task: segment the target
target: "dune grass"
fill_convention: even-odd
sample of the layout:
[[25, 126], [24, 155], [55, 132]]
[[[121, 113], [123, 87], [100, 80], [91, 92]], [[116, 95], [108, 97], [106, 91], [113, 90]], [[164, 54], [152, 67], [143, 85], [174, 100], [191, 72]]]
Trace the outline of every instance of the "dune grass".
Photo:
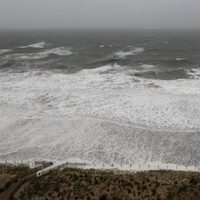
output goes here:
[[157, 171], [141, 172], [136, 173], [104, 171], [92, 170], [70, 169], [68, 168], [62, 171], [55, 171], [52, 173], [42, 177], [33, 179], [25, 185], [16, 193], [15, 198], [18, 200], [53, 200], [51, 199], [60, 200], [124, 200], [158, 200], [165, 199], [172, 200], [185, 199], [200, 200], [200, 173], [194, 172]]

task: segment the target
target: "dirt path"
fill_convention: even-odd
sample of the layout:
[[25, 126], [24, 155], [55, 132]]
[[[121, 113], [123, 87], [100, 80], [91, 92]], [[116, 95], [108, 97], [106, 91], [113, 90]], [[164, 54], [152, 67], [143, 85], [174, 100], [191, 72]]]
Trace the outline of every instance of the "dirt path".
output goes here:
[[12, 194], [16, 192], [16, 189], [17, 191], [20, 187], [33, 178], [37, 177], [36, 176], [36, 172], [40, 169], [37, 168], [32, 171], [28, 173], [23, 175], [17, 179], [17, 181], [10, 185], [5, 191], [0, 194], [0, 200], [9, 200], [12, 198], [10, 198]]
[[51, 165], [52, 164], [48, 164], [48, 165], [42, 167], [36, 168], [35, 168], [31, 170], [27, 173], [22, 175], [22, 176], [18, 178], [16, 182], [12, 183], [4, 192], [0, 193], [0, 200], [10, 200], [12, 195], [13, 194], [26, 183], [32, 179], [36, 177], [36, 175], [37, 171], [38, 171]]
[[14, 183], [6, 190], [0, 194], [0, 199], [3, 200], [9, 200], [10, 194], [13, 192], [17, 185], [17, 181], [16, 183]]

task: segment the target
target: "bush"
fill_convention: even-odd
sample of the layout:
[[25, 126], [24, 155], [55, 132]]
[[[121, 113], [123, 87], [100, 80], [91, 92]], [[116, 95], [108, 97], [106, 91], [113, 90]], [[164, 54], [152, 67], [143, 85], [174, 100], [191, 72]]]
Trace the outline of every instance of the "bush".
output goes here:
[[195, 177], [193, 177], [190, 179], [190, 183], [194, 185], [198, 184], [199, 182], [200, 184], [200, 179]]
[[104, 195], [100, 196], [99, 200], [108, 200], [108, 196], [106, 194], [102, 194]]
[[183, 185], [178, 189], [178, 193], [186, 192], [188, 189], [188, 185], [185, 184]]

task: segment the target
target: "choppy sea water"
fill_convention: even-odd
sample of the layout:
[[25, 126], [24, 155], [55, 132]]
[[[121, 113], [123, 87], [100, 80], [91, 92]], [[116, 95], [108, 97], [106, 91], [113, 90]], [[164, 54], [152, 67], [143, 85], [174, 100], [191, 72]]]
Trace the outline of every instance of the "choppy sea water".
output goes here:
[[0, 160], [24, 160], [41, 158], [58, 160], [77, 159], [88, 162], [106, 163], [112, 164], [160, 162], [184, 165], [199, 165], [200, 147], [199, 149], [200, 135], [200, 37], [199, 32], [160, 31], [34, 31], [19, 32], [0, 32]]

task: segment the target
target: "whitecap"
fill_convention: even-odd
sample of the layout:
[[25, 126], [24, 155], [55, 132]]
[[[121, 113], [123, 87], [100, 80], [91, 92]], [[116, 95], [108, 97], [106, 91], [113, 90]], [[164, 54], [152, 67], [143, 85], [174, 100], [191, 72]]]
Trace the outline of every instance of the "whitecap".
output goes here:
[[46, 43], [47, 42], [44, 41], [40, 42], [28, 45], [24, 46], [20, 46], [17, 48], [44, 48], [46, 44]]
[[144, 52], [144, 48], [139, 47], [137, 48], [136, 48], [132, 50], [128, 51], [124, 51], [122, 50], [114, 53], [114, 56], [116, 56], [122, 59], [128, 57], [126, 56], [137, 55], [143, 52]]
[[29, 60], [42, 59], [47, 57], [51, 54], [57, 55], [60, 56], [67, 56], [72, 54], [72, 50], [71, 52], [70, 48], [64, 47], [61, 47], [57, 48], [49, 49], [47, 50], [35, 53], [24, 53], [12, 54], [4, 56], [3, 59], [8, 60], [6, 59], [19, 60]]
[[200, 79], [200, 68], [191, 68], [193, 69], [186, 70], [186, 73], [190, 76], [195, 79]]
[[186, 60], [186, 58], [176, 58], [176, 61], [182, 61]]
[[11, 49], [0, 49], [0, 55], [8, 53], [12, 51]]
[[53, 54], [61, 56], [65, 56], [70, 55], [72, 54], [72, 50], [71, 52], [70, 48], [62, 47], [58, 47], [60, 48], [55, 48], [47, 50], [48, 51], [42, 52], [45, 54]]
[[[118, 70], [123, 69], [123, 66], [122, 66], [118, 64], [114, 63], [115, 64], [110, 64], [95, 68], [90, 71], [93, 73], [99, 73], [108, 72], [109, 71], [110, 73], [111, 70], [114, 71]], [[88, 69], [84, 69], [80, 72], [82, 73], [84, 72], [88, 73]]]

